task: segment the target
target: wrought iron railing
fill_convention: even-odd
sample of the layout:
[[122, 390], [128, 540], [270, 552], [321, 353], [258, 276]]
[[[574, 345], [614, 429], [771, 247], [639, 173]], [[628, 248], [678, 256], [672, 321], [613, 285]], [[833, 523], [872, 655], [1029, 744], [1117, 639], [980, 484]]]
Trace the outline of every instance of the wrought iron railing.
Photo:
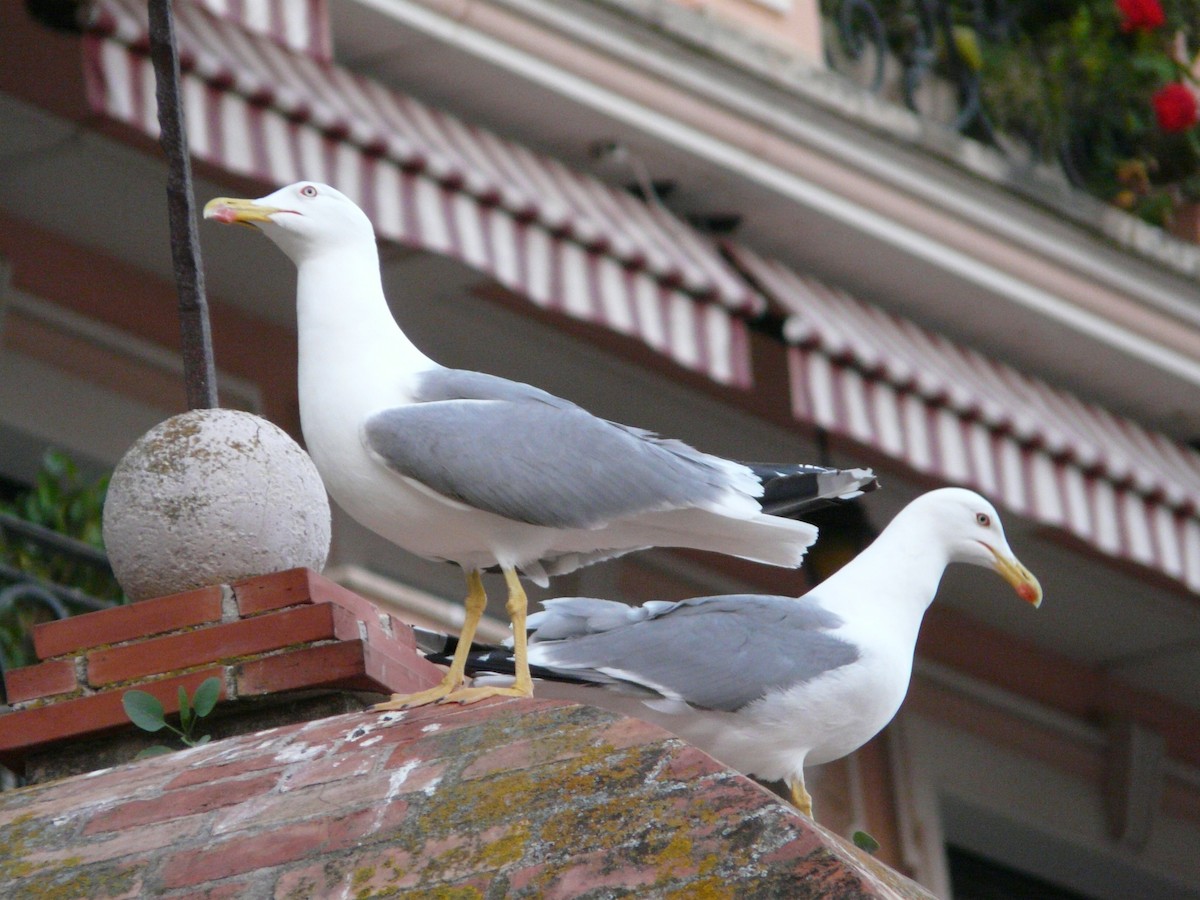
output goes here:
[[[0, 553], [0, 621], [10, 625], [18, 608], [31, 612], [40, 620], [66, 618], [77, 613], [102, 609], [114, 605], [118, 601], [96, 597], [79, 588], [53, 581], [13, 562], [11, 554]], [[7, 513], [0, 512], [0, 548], [14, 549], [18, 548], [41, 557], [102, 573], [111, 579], [112, 571], [104, 552], [88, 544]], [[0, 641], [0, 672], [32, 661], [15, 652], [8, 642]]]
[[[992, 142], [996, 137], [981, 100], [981, 77], [977, 58], [973, 58], [972, 43], [979, 40], [1003, 41], [1011, 34], [1013, 20], [1008, 4], [999, 0], [827, 0], [822, 5], [830, 28], [825, 45], [828, 65], [875, 93], [894, 92], [907, 107], [929, 118], [937, 119], [954, 129]], [[948, 91], [954, 97], [949, 112], [934, 107]]]
[[863, 86], [934, 121], [996, 146], [1027, 172], [1036, 166], [1056, 167], [1070, 184], [1152, 223], [1169, 228], [1186, 221], [1200, 202], [1200, 56], [1200, 0], [1140, 4], [995, 0], [822, 0], [826, 54], [830, 68]]

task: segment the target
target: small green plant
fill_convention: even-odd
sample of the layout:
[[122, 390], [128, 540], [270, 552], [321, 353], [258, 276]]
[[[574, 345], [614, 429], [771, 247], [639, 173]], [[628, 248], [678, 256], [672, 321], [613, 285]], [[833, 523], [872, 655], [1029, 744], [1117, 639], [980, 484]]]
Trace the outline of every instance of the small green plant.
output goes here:
[[[210, 677], [200, 684], [189, 701], [186, 690], [179, 686], [179, 728], [167, 722], [163, 705], [156, 697], [144, 691], [134, 689], [123, 693], [122, 703], [127, 716], [138, 728], [153, 733], [165, 728], [175, 733], [185, 747], [201, 746], [209, 742], [211, 735], [205, 734], [198, 737], [193, 733], [197, 722], [212, 712], [220, 696], [221, 682], [218, 677]], [[139, 752], [136, 758], [140, 759], [172, 752], [172, 748], [162, 745], [154, 745]]]
[[852, 838], [854, 845], [868, 854], [873, 855], [880, 849], [880, 844], [873, 836], [863, 830], [858, 830], [853, 833]]

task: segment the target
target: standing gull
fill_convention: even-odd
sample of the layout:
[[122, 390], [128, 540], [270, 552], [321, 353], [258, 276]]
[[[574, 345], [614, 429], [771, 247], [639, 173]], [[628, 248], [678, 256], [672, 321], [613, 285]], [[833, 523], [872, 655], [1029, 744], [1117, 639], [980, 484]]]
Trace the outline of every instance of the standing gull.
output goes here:
[[[575, 597], [545, 601], [545, 610], [529, 617], [529, 662], [540, 679], [539, 694], [601, 706], [659, 724], [738, 770], [768, 780], [785, 780], [796, 806], [811, 817], [812, 807], [804, 782], [803, 766], [825, 763], [853, 752], [885, 727], [898, 710], [908, 690], [918, 629], [948, 564], [962, 562], [996, 570], [1030, 605], [1039, 606], [1043, 595], [1037, 579], [1012, 554], [996, 511], [984, 498], [968, 490], [947, 487], [921, 496], [904, 508], [869, 547], [831, 577], [799, 599], [755, 594], [705, 597], [677, 602], [654, 601], [635, 608], [609, 600]], [[511, 650], [476, 647], [467, 662], [473, 672], [511, 672]], [[435, 660], [454, 640], [422, 631], [417, 639]]]
[[[442, 700], [469, 702], [491, 696], [530, 696], [532, 685], [525, 659], [525, 598], [518, 571], [539, 583], [592, 562], [654, 546], [685, 547], [722, 552], [771, 565], [798, 566], [817, 529], [786, 517], [832, 498], [850, 497], [875, 485], [871, 472], [804, 466], [750, 466], [704, 454], [684, 444], [594, 417], [578, 406], [530, 386], [481, 373], [445, 368], [427, 357], [399, 329], [384, 298], [374, 231], [368, 217], [342, 193], [320, 183], [300, 182], [258, 200], [218, 198], [206, 204], [204, 216], [224, 223], [257, 226], [291, 258], [298, 268], [299, 395], [302, 430], [309, 451], [331, 495], [355, 519], [403, 548], [427, 558], [455, 562], [466, 572], [468, 590], [461, 648], [441, 684], [425, 692], [395, 698], [377, 708], [397, 708]], [[466, 655], [486, 601], [480, 572], [496, 566], [503, 572], [509, 591], [507, 609], [514, 625], [516, 678], [512, 686], [462, 687]]]

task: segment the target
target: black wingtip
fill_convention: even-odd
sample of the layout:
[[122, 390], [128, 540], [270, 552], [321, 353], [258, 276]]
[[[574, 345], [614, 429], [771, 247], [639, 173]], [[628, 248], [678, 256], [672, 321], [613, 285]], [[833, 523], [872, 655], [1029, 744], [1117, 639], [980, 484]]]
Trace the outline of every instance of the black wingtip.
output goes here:
[[[466, 663], [466, 672], [471, 675], [484, 674], [515, 675], [515, 664], [511, 649], [472, 641], [471, 650]], [[418, 649], [427, 660], [438, 665], [449, 666], [461, 640], [456, 636], [414, 626], [413, 630]], [[577, 684], [590, 684], [588, 680], [531, 664], [530, 671], [533, 678]]]
[[840, 469], [811, 465], [784, 465], [751, 463], [747, 465], [763, 483], [764, 493], [760, 500], [761, 508], [768, 514], [785, 517], [796, 517], [834, 503], [845, 501], [876, 489], [879, 481], [870, 469]]

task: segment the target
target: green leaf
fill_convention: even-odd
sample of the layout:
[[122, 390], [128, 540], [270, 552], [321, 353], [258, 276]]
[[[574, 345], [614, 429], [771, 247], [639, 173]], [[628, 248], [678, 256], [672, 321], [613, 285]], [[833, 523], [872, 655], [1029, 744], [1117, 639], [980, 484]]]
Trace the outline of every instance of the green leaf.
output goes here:
[[143, 749], [136, 754], [134, 758], [136, 760], [149, 758], [174, 752], [171, 748], [163, 745], [153, 745]]
[[45, 471], [56, 480], [61, 480], [75, 477], [77, 473], [75, 465], [66, 454], [60, 450], [47, 450], [42, 459], [42, 466]]
[[976, 31], [972, 27], [961, 25], [955, 25], [952, 30], [953, 44], [959, 56], [969, 69], [977, 72], [983, 69], [983, 56]]
[[218, 701], [222, 685], [221, 680], [215, 676], [207, 679], [196, 689], [192, 699], [196, 716], [204, 717], [210, 714]]
[[193, 746], [202, 746], [208, 743], [211, 739], [211, 735], [205, 734], [199, 738], [194, 742]]
[[122, 696], [122, 704], [128, 717], [138, 727], [149, 732], [156, 732], [166, 726], [164, 715], [164, 709], [160, 701], [152, 695], [146, 692], [138, 690], [129, 690]]
[[183, 686], [178, 686], [179, 713], [181, 726], [185, 733], [189, 733], [193, 717], [192, 710], [189, 703], [187, 692]]
[[878, 851], [880, 847], [879, 843], [873, 836], [866, 832], [860, 830], [854, 832], [852, 839], [855, 846], [867, 853], [872, 855]]
[[36, 505], [37, 524], [55, 525], [53, 515], [59, 499], [59, 493], [56, 486], [49, 478], [40, 473], [36, 480], [34, 496]]

